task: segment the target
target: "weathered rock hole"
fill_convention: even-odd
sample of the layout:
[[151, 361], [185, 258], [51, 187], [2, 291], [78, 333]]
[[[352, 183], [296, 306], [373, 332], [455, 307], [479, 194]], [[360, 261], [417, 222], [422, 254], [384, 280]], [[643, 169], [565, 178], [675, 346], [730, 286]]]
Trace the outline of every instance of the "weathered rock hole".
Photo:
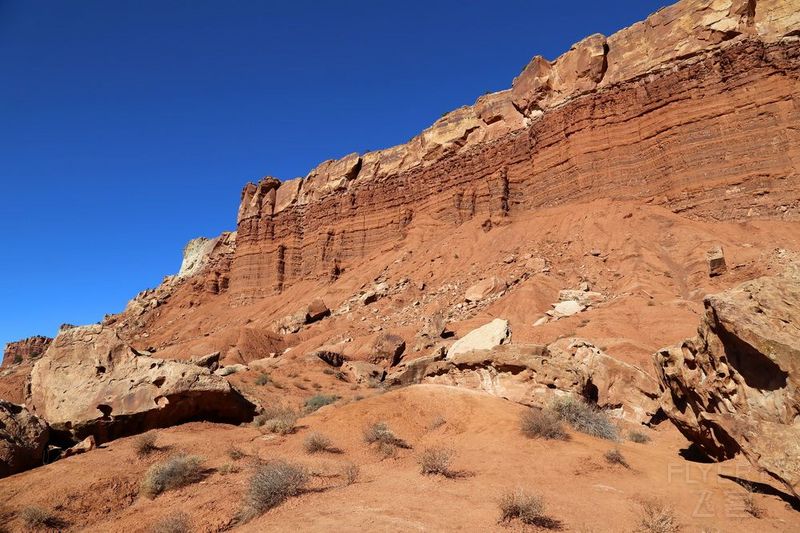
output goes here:
[[159, 377], [154, 380], [153, 380], [152, 384], [160, 388], [164, 383], [166, 379], [165, 376], [159, 376]]
[[99, 409], [103, 415], [104, 418], [109, 418], [113, 410], [112, 407], [106, 404], [101, 404], [97, 405], [97, 407], [98, 411]]

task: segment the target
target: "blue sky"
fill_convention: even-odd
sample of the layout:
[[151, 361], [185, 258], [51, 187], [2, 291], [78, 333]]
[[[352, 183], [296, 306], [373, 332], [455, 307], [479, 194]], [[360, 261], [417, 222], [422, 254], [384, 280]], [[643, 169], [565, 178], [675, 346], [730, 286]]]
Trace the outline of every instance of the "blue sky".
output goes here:
[[53, 1], [0, 0], [0, 183], [3, 187], [0, 221], [0, 344], [35, 334], [53, 335], [62, 322], [86, 324], [123, 309], [128, 299], [178, 270], [183, 245], [191, 238], [234, 229], [241, 186], [266, 174], [285, 179], [304, 175], [321, 160], [403, 143], [447, 111], [474, 101], [481, 93], [504, 89], [534, 54], [554, 59], [580, 38], [595, 32], [609, 34], [646, 16], [669, 2], [647, 0], [550, 2], [497, 0], [490, 2], [450, 1], [291, 1]]

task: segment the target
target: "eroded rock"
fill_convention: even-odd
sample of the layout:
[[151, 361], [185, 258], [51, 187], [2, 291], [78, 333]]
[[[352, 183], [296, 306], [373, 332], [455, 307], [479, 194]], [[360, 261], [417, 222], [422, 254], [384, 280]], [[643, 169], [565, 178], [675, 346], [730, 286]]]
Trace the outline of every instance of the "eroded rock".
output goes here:
[[662, 349], [654, 355], [662, 392], [661, 403], [666, 414], [682, 433], [710, 457], [719, 460], [731, 458], [740, 451], [755, 465], [782, 482], [797, 496], [800, 492], [800, 455], [797, 451], [797, 443], [800, 439], [800, 315], [800, 267], [795, 267], [781, 276], [759, 278], [719, 294], [707, 296], [705, 300], [705, 314], [698, 329], [698, 335], [676, 346]]
[[49, 429], [45, 421], [31, 413], [27, 407], [0, 400], [0, 478], [10, 475], [41, 465], [49, 437]]
[[257, 407], [245, 398], [223, 378], [213, 375], [209, 369], [194, 364], [163, 360], [143, 355], [121, 340], [113, 328], [100, 325], [90, 325], [61, 332], [32, 370], [27, 396], [32, 412], [46, 420], [54, 430], [65, 438], [82, 439], [92, 434], [98, 443], [160, 427], [165, 427], [191, 420], [206, 420], [234, 423], [246, 422], [252, 419]]
[[406, 347], [406, 344], [403, 338], [397, 335], [388, 333], [383, 333], [375, 341], [372, 347], [371, 353], [370, 362], [374, 364], [388, 363], [389, 366], [394, 366], [398, 364]]

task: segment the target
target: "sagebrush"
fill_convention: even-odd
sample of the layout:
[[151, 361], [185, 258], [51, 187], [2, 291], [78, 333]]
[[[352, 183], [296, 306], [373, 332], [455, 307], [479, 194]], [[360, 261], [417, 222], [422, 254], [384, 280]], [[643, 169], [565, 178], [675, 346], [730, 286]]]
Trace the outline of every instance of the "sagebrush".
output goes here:
[[177, 488], [200, 481], [203, 477], [203, 461], [199, 456], [177, 455], [164, 462], [153, 465], [147, 471], [141, 485], [140, 490], [142, 494], [152, 499], [165, 491]]
[[596, 407], [585, 402], [571, 397], [556, 399], [550, 407], [558, 416], [562, 420], [570, 425], [576, 430], [589, 435], [609, 440], [618, 440], [618, 431], [615, 425], [611, 421], [606, 413]]
[[532, 408], [523, 412], [520, 422], [522, 431], [524, 435], [530, 438], [539, 438], [557, 440], [568, 440], [569, 436], [565, 430], [562, 422], [556, 413], [548, 409], [539, 410]]
[[302, 493], [308, 483], [309, 475], [304, 467], [280, 460], [275, 460], [257, 469], [250, 480], [247, 503], [247, 507], [243, 518], [248, 519], [261, 514], [275, 507], [287, 499]]

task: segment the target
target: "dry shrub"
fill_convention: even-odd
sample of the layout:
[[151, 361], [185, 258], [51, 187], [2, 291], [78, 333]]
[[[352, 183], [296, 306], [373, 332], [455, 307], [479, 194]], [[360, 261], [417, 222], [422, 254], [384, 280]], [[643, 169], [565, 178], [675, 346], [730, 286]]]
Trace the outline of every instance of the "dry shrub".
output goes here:
[[28, 530], [56, 529], [60, 529], [65, 526], [64, 522], [55, 514], [43, 508], [35, 506], [24, 507], [20, 513], [21, 520]]
[[657, 500], [642, 501], [638, 527], [636, 531], [640, 533], [676, 533], [681, 529], [673, 510], [664, 502]]
[[402, 439], [395, 435], [385, 422], [376, 422], [364, 430], [364, 441], [368, 444], [374, 444], [376, 449], [382, 456], [387, 457], [395, 455], [398, 448], [408, 449], [412, 447]]
[[561, 421], [555, 413], [547, 409], [543, 410], [529, 409], [521, 415], [521, 429], [524, 435], [530, 438], [540, 438], [558, 440], [568, 440], [569, 436], [565, 430]]
[[241, 470], [239, 466], [234, 464], [229, 463], [225, 463], [218, 469], [219, 473], [224, 476], [230, 474], [234, 474], [240, 472]]
[[438, 414], [431, 422], [428, 427], [429, 430], [432, 431], [437, 429], [442, 426], [446, 424], [446, 420], [443, 416], [439, 415]]
[[332, 441], [326, 436], [320, 433], [316, 432], [307, 436], [304, 441], [304, 448], [306, 452], [310, 454], [332, 450]]
[[137, 456], [144, 457], [156, 451], [159, 449], [156, 443], [157, 434], [151, 431], [142, 434], [137, 437], [134, 442], [134, 446]]
[[747, 491], [743, 498], [744, 510], [749, 514], [755, 518], [761, 518], [766, 515], [764, 509], [757, 503], [754, 495], [756, 491], [754, 487], [749, 483], [745, 483], [744, 487]]
[[451, 450], [433, 447], [425, 449], [418, 459], [422, 474], [429, 475], [440, 475], [446, 477], [454, 477], [455, 473], [450, 468], [450, 464], [455, 452]]
[[243, 517], [246, 521], [275, 507], [290, 497], [299, 495], [304, 490], [309, 478], [307, 471], [302, 466], [293, 464], [280, 460], [275, 460], [257, 469], [250, 481], [248, 497], [248, 507]]
[[181, 487], [200, 481], [203, 477], [202, 458], [195, 456], [177, 455], [162, 463], [155, 464], [148, 469], [142, 482], [140, 489], [143, 494], [151, 499], [165, 491]]
[[178, 511], [170, 514], [164, 517], [149, 528], [149, 533], [188, 533], [192, 531], [191, 522], [190, 518], [186, 513]]
[[247, 456], [246, 453], [239, 448], [235, 446], [231, 445], [227, 450], [227, 454], [232, 460], [237, 461], [242, 459]]
[[256, 378], [255, 383], [256, 385], [263, 386], [267, 385], [270, 381], [270, 377], [267, 373], [262, 373]]
[[546, 529], [557, 529], [561, 526], [558, 521], [549, 517], [545, 513], [545, 508], [544, 503], [541, 497], [527, 492], [521, 489], [505, 493], [501, 498], [499, 504], [502, 522], [518, 519], [524, 523]]
[[618, 440], [618, 431], [607, 415], [596, 407], [588, 404], [583, 401], [568, 397], [554, 401], [551, 408], [561, 419], [578, 431], [593, 436], [609, 440]]
[[648, 443], [652, 440], [648, 435], [639, 431], [633, 430], [628, 433], [628, 440], [635, 443], [644, 444]]
[[265, 409], [263, 413], [255, 417], [253, 423], [256, 427], [260, 427], [269, 432], [285, 435], [294, 432], [298, 416], [297, 412], [290, 408], [285, 406], [275, 406]]
[[343, 465], [342, 470], [342, 475], [347, 486], [354, 484], [358, 480], [360, 473], [360, 467], [354, 463], [348, 462]]
[[613, 464], [617, 464], [629, 469], [629, 464], [619, 449], [615, 448], [610, 450], [604, 454], [604, 457], [608, 463]]
[[305, 402], [305, 409], [306, 413], [310, 413], [314, 412], [324, 406], [333, 403], [340, 398], [335, 395], [318, 394], [308, 398]]

